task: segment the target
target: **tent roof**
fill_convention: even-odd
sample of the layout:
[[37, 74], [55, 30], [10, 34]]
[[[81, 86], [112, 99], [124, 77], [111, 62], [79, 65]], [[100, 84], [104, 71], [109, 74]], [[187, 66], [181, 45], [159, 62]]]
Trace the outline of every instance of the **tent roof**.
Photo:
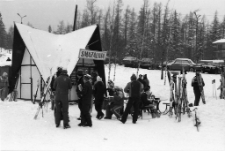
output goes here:
[[97, 27], [97, 25], [93, 25], [85, 28], [80, 29], [70, 33], [63, 35], [57, 35], [40, 30], [32, 28], [23, 24], [15, 23], [15, 27], [16, 26], [21, 37], [22, 38], [25, 45], [32, 57], [34, 61], [42, 75], [45, 81], [49, 76], [50, 74], [50, 69], [52, 69], [52, 73], [55, 73], [56, 71], [59, 66], [67, 69], [69, 75], [71, 74], [79, 59], [78, 57], [80, 48], [81, 49], [85, 49], [93, 34]]
[[222, 39], [218, 40], [212, 43], [215, 44], [225, 43], [225, 39]]

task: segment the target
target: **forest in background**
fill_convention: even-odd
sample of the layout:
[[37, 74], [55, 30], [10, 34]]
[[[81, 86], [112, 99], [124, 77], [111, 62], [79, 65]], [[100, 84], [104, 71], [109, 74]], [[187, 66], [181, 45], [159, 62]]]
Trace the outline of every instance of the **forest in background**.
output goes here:
[[[152, 5], [150, 5], [148, 0], [142, 0], [143, 4], [138, 12], [128, 6], [124, 7], [122, 0], [118, 0], [105, 11], [95, 5], [97, 0], [86, 0], [87, 7], [83, 10], [77, 12], [76, 30], [94, 24], [98, 24], [100, 28], [101, 39], [103, 51], [107, 51], [110, 58], [116, 58], [121, 61], [126, 56], [134, 56], [140, 59], [143, 58], [152, 58], [156, 62], [162, 62], [166, 60], [172, 60], [176, 58], [189, 58], [196, 62], [203, 59], [216, 59], [215, 54], [216, 46], [212, 44], [214, 41], [225, 38], [225, 13], [222, 21], [219, 21], [217, 11], [215, 10], [214, 18], [212, 22], [209, 22], [204, 14], [200, 14], [198, 10], [193, 11], [188, 14], [182, 14], [173, 9], [169, 8], [169, 0], [165, 6], [156, 2]], [[12, 49], [13, 39], [13, 25], [7, 30], [2, 20], [3, 17], [0, 11], [0, 48]], [[56, 34], [65, 34], [71, 32], [73, 29], [73, 24], [67, 23], [67, 25], [62, 19], [57, 26], [55, 31], [52, 30], [52, 24], [45, 28], [50, 32]], [[34, 27], [36, 26], [28, 22], [29, 26]]]

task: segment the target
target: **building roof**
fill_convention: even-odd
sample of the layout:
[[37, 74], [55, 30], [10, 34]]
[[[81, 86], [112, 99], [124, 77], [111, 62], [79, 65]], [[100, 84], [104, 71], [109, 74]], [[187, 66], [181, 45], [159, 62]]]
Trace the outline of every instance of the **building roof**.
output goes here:
[[97, 27], [97, 25], [93, 25], [85, 28], [80, 29], [70, 33], [63, 35], [57, 35], [40, 30], [32, 28], [28, 26], [22, 24], [16, 23], [15, 25], [17, 28], [21, 37], [39, 70], [41, 73], [44, 79], [48, 79], [47, 78], [50, 74], [50, 69], [52, 69], [52, 73], [55, 73], [57, 71], [57, 67], [63, 67], [67, 69], [69, 75], [71, 74], [74, 68], [77, 63], [79, 58], [78, 57], [80, 49], [85, 49], [85, 48], [88, 44], [93, 34]]
[[225, 43], [225, 39], [222, 39], [218, 40], [212, 43], [214, 44], [218, 44]]

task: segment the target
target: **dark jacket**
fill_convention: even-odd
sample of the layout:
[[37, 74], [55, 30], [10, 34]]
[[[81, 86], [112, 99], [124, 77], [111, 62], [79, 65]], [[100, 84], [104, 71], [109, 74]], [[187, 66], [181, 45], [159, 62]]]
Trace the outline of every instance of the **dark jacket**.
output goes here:
[[197, 77], [196, 76], [192, 79], [192, 83], [191, 84], [194, 90], [194, 91], [198, 92], [202, 92], [201, 91], [205, 85], [203, 78], [201, 78], [202, 82], [202, 86], [201, 84], [200, 86], [197, 80]]
[[146, 106], [150, 104], [150, 101], [147, 99], [148, 97], [146, 93], [142, 93], [141, 96], [141, 104], [144, 106]]
[[124, 89], [124, 92], [129, 93], [129, 96], [132, 97], [139, 97], [140, 99], [141, 93], [143, 90], [143, 84], [138, 81], [139, 80], [135, 80], [133, 81], [128, 83]]
[[67, 75], [61, 74], [60, 76], [55, 79], [54, 86], [53, 88], [56, 89], [56, 98], [59, 97], [66, 95], [68, 96], [68, 92], [70, 88], [71, 90], [72, 86], [71, 81], [69, 77]]
[[[124, 99], [123, 95], [124, 97], [123, 92], [119, 91], [121, 92], [117, 92], [114, 94], [113, 103], [114, 106], [123, 106], [124, 104]], [[120, 93], [120, 94], [119, 95], [119, 93]]]
[[50, 85], [52, 91], [55, 91], [54, 84], [56, 77], [54, 76], [53, 75]]
[[108, 91], [109, 95], [109, 96], [113, 96], [115, 91], [114, 88], [107, 88], [106, 90]]
[[96, 82], [94, 86], [94, 93], [93, 93], [96, 100], [98, 99], [102, 99], [104, 97], [105, 91], [105, 86], [103, 82], [101, 81], [96, 81]]
[[83, 88], [84, 81], [83, 83], [83, 77], [79, 78], [81, 79], [77, 79], [77, 86], [76, 91], [79, 98], [81, 98], [82, 97], [81, 92], [78, 87], [79, 84], [81, 84]]
[[91, 105], [92, 101], [92, 86], [90, 82], [91, 81], [88, 81], [84, 83], [82, 90], [82, 105]]

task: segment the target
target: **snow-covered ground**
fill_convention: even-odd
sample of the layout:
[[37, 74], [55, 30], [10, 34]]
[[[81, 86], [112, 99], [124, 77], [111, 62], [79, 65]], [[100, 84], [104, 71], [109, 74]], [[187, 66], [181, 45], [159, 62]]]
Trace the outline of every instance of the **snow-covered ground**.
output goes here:
[[[193, 118], [188, 118], [186, 114], [181, 116], [182, 121], [178, 123], [173, 116], [172, 118], [162, 114], [160, 118], [152, 119], [151, 115], [144, 113], [143, 118], [138, 120], [137, 124], [133, 124], [129, 114], [126, 124], [123, 124], [114, 118], [110, 120], [103, 119], [98, 121], [95, 117], [96, 113], [94, 106], [92, 114], [93, 127], [78, 127], [79, 121], [76, 119], [79, 115], [79, 110], [77, 105], [70, 105], [69, 110], [70, 122], [71, 128], [66, 130], [62, 128], [62, 122], [60, 128], [55, 127], [53, 112], [50, 108], [50, 104], [44, 111], [44, 118], [39, 114], [38, 119], [34, 121], [34, 115], [38, 107], [38, 103], [34, 105], [29, 101], [18, 100], [17, 102], [0, 102], [0, 149], [3, 150], [99, 150], [141, 150], [164, 151], [225, 151], [225, 100], [219, 99], [219, 92], [217, 89], [217, 98], [212, 95], [212, 80], [216, 79], [216, 87], [218, 87], [220, 76], [212, 74], [202, 74], [204, 80], [206, 85], [204, 88], [207, 103], [204, 106], [201, 102], [198, 108], [200, 116], [201, 122], [199, 133], [193, 123]], [[160, 110], [163, 111], [166, 106], [162, 104], [169, 101], [169, 90], [168, 79], [165, 86], [164, 81], [160, 79], [162, 73], [158, 70], [150, 70], [140, 69], [139, 73], [148, 75], [150, 82], [152, 92], [162, 100], [160, 104]], [[123, 87], [130, 81], [131, 74], [136, 72], [136, 68], [126, 68], [122, 66], [117, 66], [115, 81], [116, 85]], [[190, 84], [191, 80], [195, 73], [187, 73], [188, 88], [188, 99], [192, 104], [194, 100], [194, 96], [192, 88]], [[108, 67], [106, 64], [106, 77], [108, 77]], [[111, 76], [113, 80], [114, 68], [112, 68]]]

